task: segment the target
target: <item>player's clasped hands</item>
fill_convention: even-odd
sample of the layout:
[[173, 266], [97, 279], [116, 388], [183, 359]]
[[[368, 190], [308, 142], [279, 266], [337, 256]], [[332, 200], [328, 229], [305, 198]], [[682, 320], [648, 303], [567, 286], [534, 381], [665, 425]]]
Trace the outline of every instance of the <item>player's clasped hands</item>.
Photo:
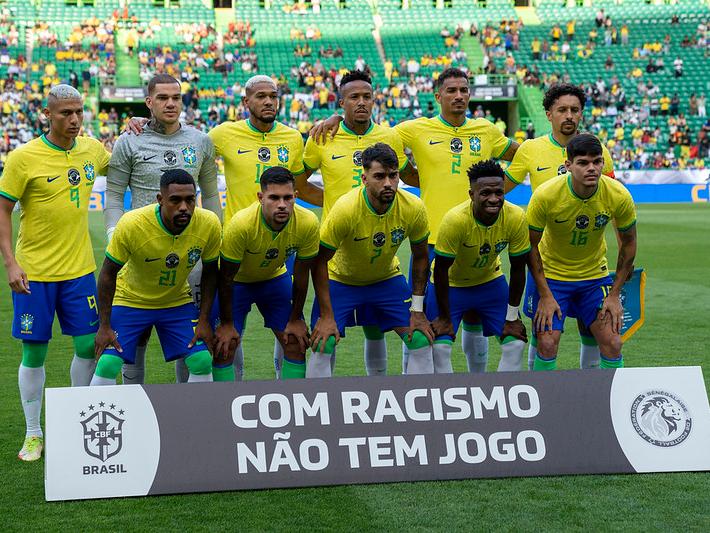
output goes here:
[[501, 338], [504, 339], [509, 336], [513, 337], [517, 339], [521, 340], [526, 343], [528, 342], [527, 334], [525, 326], [520, 318], [513, 321], [506, 321], [503, 327]]
[[431, 326], [436, 337], [444, 336], [448, 335], [455, 341], [455, 336], [453, 324], [449, 318], [444, 318], [439, 316], [432, 322]]
[[301, 352], [305, 352], [309, 344], [309, 335], [307, 325], [303, 319], [296, 320], [290, 320], [284, 329], [282, 343], [285, 347], [293, 337], [298, 344]]
[[332, 336], [336, 339], [336, 345], [340, 339], [340, 335], [337, 326], [336, 321], [332, 318], [325, 317], [321, 316], [316, 323], [311, 334], [310, 342], [311, 348], [315, 353], [323, 350], [328, 339]]
[[423, 312], [418, 312], [412, 311], [410, 314], [410, 325], [408, 333], [408, 339], [410, 342], [415, 331], [418, 330], [426, 336], [430, 344], [433, 344], [435, 336], [434, 330], [432, 329], [432, 325]]
[[533, 321], [536, 333], [543, 333], [546, 331], [552, 331], [553, 321], [553, 317], [557, 314], [558, 319], [562, 320], [562, 313], [559, 305], [551, 294], [546, 296], [541, 296], [538, 305]]
[[110, 347], [115, 348], [120, 353], [124, 352], [118, 340], [117, 335], [110, 325], [105, 325], [100, 325], [95, 337], [94, 343], [95, 353], [95, 357], [97, 361], [105, 350]]
[[230, 364], [233, 360], [235, 351], [240, 341], [240, 336], [233, 324], [234, 323], [221, 323], [216, 329], [212, 344], [212, 352], [214, 362], [220, 364]]
[[215, 337], [212, 329], [207, 320], [199, 319], [194, 331], [194, 335], [187, 348], [191, 348], [197, 344], [200, 340], [204, 342], [210, 352], [214, 352], [214, 345]]

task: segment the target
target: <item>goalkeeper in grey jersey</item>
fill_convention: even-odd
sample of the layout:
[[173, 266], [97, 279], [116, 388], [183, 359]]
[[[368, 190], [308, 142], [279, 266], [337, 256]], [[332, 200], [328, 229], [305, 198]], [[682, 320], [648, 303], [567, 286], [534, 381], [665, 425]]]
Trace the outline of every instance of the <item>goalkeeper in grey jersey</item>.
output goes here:
[[[170, 75], [158, 74], [149, 81], [146, 104], [151, 112], [151, 119], [145, 126], [141, 135], [122, 134], [115, 144], [109, 166], [107, 180], [105, 219], [107, 235], [109, 240], [119, 219], [124, 212], [124, 196], [127, 188], [131, 189], [131, 210], [156, 202], [156, 195], [159, 191], [160, 176], [167, 170], [180, 168], [191, 174], [200, 187], [202, 206], [218, 215], [221, 221], [221, 204], [218, 191], [217, 170], [213, 143], [207, 135], [190, 126], [181, 125], [179, 118], [182, 110], [181, 89], [180, 83]], [[123, 384], [139, 384], [144, 382], [146, 345], [151, 334], [147, 330], [137, 349], [135, 364], [123, 366]], [[201, 271], [200, 265], [193, 270], [189, 279], [195, 301], [199, 304], [199, 282]], [[176, 372], [178, 382], [187, 381], [188, 371], [178, 360]]]

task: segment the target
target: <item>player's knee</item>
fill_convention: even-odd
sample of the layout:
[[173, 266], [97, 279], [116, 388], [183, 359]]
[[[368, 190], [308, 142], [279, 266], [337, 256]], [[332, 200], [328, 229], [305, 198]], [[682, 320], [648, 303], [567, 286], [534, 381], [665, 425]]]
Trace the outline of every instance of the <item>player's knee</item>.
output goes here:
[[73, 341], [75, 353], [79, 358], [88, 359], [92, 359], [95, 357], [94, 348], [94, 344], [95, 334], [91, 333], [86, 335], [76, 336], [73, 337]]
[[622, 351], [623, 343], [619, 335], [613, 335], [608, 338], [602, 340], [604, 341], [599, 342], [600, 353], [609, 359], [618, 358]]
[[124, 362], [124, 360], [118, 356], [111, 354], [103, 354], [98, 361], [95, 372], [97, 376], [108, 379], [116, 379]]
[[48, 348], [48, 343], [29, 342], [25, 341], [22, 344], [22, 366], [29, 368], [37, 368], [43, 366], [46, 359]]
[[212, 373], [212, 358], [207, 350], [204, 350], [190, 355], [185, 358], [185, 363], [190, 373], [196, 375], [206, 375]]
[[556, 338], [552, 335], [544, 334], [537, 337], [537, 350], [544, 358], [549, 359], [555, 358], [557, 354], [558, 348], [558, 342]]
[[416, 329], [412, 335], [411, 340], [408, 339], [408, 335], [405, 333], [403, 337], [404, 342], [409, 350], [414, 350], [426, 347], [430, 345], [428, 338], [424, 334]]
[[300, 346], [297, 342], [293, 342], [289, 338], [289, 343], [283, 346], [284, 357], [290, 361], [301, 362], [305, 362], [305, 351], [301, 350]]
[[380, 340], [384, 339], [384, 333], [376, 326], [363, 326], [362, 329], [364, 335], [367, 340]]

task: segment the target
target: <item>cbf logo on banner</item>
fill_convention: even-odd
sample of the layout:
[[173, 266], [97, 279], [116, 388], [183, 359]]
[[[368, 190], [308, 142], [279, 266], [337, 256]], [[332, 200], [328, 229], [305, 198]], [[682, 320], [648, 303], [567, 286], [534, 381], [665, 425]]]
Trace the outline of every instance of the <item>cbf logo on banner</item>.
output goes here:
[[[596, 473], [624, 473], [710, 470], [710, 406], [699, 366], [608, 370], [439, 375], [201, 384], [64, 388], [47, 389], [46, 499], [53, 500], [379, 482]], [[588, 449], [605, 450], [599, 454], [587, 454]]]

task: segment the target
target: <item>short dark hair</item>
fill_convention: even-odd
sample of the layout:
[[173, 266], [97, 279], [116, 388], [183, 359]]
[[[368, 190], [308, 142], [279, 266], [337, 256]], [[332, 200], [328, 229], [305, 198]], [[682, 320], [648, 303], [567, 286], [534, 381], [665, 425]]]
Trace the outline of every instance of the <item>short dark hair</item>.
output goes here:
[[480, 178], [491, 177], [500, 177], [501, 179], [505, 179], [505, 173], [501, 166], [495, 161], [491, 159], [484, 160], [472, 165], [467, 172], [468, 177], [471, 185]]
[[468, 80], [469, 76], [462, 70], [458, 68], [450, 67], [442, 71], [435, 83], [436, 90], [439, 90], [447, 79], [456, 78], [462, 78]]
[[347, 84], [354, 81], [363, 81], [371, 85], [372, 85], [372, 81], [370, 76], [366, 72], [359, 70], [352, 70], [343, 75], [340, 82], [339, 86], [339, 90], [342, 94], [343, 87]]
[[379, 162], [384, 167], [390, 169], [398, 169], [399, 165], [397, 156], [394, 150], [389, 145], [380, 142], [366, 148], [362, 154], [362, 164], [364, 169], [369, 170], [373, 162]]
[[171, 169], [166, 171], [161, 175], [160, 182], [160, 189], [167, 189], [172, 184], [189, 184], [196, 188], [195, 181], [191, 174], [183, 169]]
[[572, 162], [576, 156], [598, 156], [603, 154], [603, 151], [601, 143], [597, 137], [589, 133], [581, 133], [574, 136], [568, 143], [566, 147], [567, 155], [567, 159]]
[[543, 106], [546, 111], [549, 111], [552, 106], [561, 96], [570, 95], [577, 97], [580, 103], [582, 110], [585, 106], [586, 102], [586, 95], [583, 89], [575, 85], [567, 83], [559, 83], [551, 86], [545, 93], [543, 101]]
[[180, 82], [174, 77], [168, 74], [162, 73], [154, 76], [149, 80], [147, 88], [148, 95], [152, 94], [158, 84], [169, 84], [173, 83], [181, 86]]
[[261, 191], [265, 191], [271, 183], [279, 185], [291, 183], [295, 188], [295, 179], [292, 173], [287, 168], [278, 166], [274, 166], [269, 168], [263, 172], [260, 178]]

